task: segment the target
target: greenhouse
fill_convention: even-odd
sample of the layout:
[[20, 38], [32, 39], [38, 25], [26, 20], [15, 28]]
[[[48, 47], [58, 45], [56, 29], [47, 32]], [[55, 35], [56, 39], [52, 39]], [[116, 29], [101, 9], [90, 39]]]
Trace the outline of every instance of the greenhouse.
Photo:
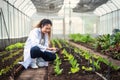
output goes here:
[[120, 80], [120, 0], [0, 0], [0, 64], [0, 80]]

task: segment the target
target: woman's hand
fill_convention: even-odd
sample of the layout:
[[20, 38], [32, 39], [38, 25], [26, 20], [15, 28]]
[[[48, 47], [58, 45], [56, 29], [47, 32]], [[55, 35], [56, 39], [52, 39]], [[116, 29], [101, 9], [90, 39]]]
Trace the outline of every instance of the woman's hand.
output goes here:
[[47, 48], [47, 50], [56, 51], [59, 49], [57, 48], [51, 47], [53, 48]]

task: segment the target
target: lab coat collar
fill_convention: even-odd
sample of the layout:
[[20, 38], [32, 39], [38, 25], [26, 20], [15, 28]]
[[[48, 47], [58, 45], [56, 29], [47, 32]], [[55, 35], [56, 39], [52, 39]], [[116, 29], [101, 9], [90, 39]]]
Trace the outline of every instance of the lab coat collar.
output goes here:
[[41, 32], [41, 28], [37, 29]]

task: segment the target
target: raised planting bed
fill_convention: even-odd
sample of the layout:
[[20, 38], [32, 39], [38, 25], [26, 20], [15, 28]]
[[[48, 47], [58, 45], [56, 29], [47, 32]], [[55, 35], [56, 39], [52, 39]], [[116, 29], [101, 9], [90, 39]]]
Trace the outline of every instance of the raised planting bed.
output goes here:
[[113, 35], [107, 34], [97, 36], [93, 38], [94, 37], [92, 37], [88, 34], [83, 34], [85, 35], [79, 34], [72, 34], [68, 37], [70, 37], [70, 41], [71, 41], [84, 46], [88, 48], [93, 49], [95, 51], [99, 52], [100, 54], [107, 55], [107, 56], [117, 60], [120, 60], [120, 32], [114, 34]]
[[1, 52], [0, 53], [0, 80], [15, 80], [15, 78], [18, 74], [20, 70], [21, 71], [23, 67], [17, 63], [23, 60], [23, 55], [22, 57], [23, 53], [23, 48], [22, 50], [23, 45], [19, 43], [16, 43], [18, 44], [8, 46], [7, 48], [6, 46], [6, 50]]
[[84, 50], [86, 50], [93, 54], [100, 56], [109, 60], [114, 64], [120, 66], [120, 61], [112, 58], [106, 55], [104, 55], [98, 52], [93, 50], [94, 49], [89, 48], [82, 44], [78, 44], [71, 41], [69, 41], [69, 45], [70, 44], [78, 48], [80, 48]]
[[54, 40], [53, 42], [54, 46], [59, 47], [60, 47], [60, 48], [64, 46], [64, 50], [59, 52], [58, 53], [57, 61], [56, 59], [55, 61], [50, 63], [48, 67], [48, 80], [119, 80], [120, 78], [120, 67], [116, 65], [115, 65], [108, 60], [99, 56], [91, 54], [90, 52], [83, 49], [77, 48], [70, 45], [66, 42], [62, 40]]

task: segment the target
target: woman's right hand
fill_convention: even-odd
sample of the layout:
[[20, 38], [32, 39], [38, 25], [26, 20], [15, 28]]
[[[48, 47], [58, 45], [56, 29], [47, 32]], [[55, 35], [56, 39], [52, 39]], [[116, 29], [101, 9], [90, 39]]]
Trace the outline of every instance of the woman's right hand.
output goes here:
[[47, 50], [53, 51], [57, 51], [59, 49], [54, 47], [53, 47], [51, 48], [47, 48]]

